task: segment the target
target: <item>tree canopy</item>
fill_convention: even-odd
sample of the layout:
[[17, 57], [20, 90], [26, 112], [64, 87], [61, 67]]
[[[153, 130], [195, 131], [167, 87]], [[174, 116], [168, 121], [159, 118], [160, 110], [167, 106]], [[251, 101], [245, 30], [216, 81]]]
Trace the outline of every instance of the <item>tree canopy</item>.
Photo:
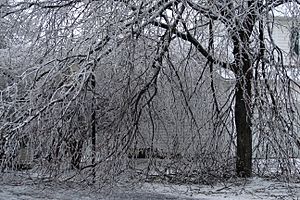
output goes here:
[[[104, 181], [128, 171], [149, 178], [156, 170], [160, 177], [175, 180], [207, 181], [207, 177], [223, 178], [230, 176], [249, 177], [254, 173], [261, 174], [269, 173], [261, 159], [270, 162], [270, 158], [279, 160], [278, 172], [288, 176], [299, 172], [294, 162], [289, 159], [299, 156], [300, 141], [298, 132], [299, 122], [298, 99], [299, 87], [297, 71], [299, 60], [285, 64], [286, 55], [292, 57], [277, 45], [273, 32], [274, 27], [287, 26], [276, 22], [277, 12], [294, 24], [299, 25], [299, 0], [104, 0], [1, 0], [0, 5], [0, 52], [1, 56], [0, 73], [1, 106], [0, 111], [0, 158], [3, 170], [14, 166], [22, 149], [26, 147], [31, 161], [40, 169], [49, 169], [59, 174], [69, 167], [78, 171], [83, 171], [94, 180], [100, 177]], [[147, 166], [140, 171], [133, 157], [141, 154], [148, 154]]]

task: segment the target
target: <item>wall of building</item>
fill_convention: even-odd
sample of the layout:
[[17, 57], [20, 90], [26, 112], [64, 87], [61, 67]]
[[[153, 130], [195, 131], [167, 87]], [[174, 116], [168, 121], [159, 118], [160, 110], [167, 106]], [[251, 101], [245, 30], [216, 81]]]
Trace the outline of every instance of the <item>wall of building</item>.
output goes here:
[[[299, 19], [295, 19], [287, 17], [275, 17], [271, 34], [273, 38], [274, 42], [281, 50], [283, 54], [283, 61], [284, 65], [289, 66], [299, 66], [300, 61], [299, 56], [296, 56], [291, 53], [291, 33], [292, 27], [299, 27], [300, 21]], [[266, 30], [267, 37], [269, 35], [268, 31]]]

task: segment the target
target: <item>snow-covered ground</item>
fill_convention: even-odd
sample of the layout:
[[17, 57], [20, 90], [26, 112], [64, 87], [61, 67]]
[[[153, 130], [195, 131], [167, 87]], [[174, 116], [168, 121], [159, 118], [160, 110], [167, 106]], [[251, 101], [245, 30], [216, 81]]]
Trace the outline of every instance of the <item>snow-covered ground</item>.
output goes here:
[[0, 200], [53, 200], [82, 200], [113, 199], [120, 200], [124, 199], [143, 200], [157, 199], [160, 200], [169, 199], [204, 200], [248, 200], [256, 199], [273, 200], [277, 199], [290, 200], [296, 200], [300, 199], [300, 183], [286, 183], [267, 180], [260, 178], [253, 178], [246, 181], [244, 180], [238, 180], [220, 184], [214, 186], [200, 185], [187, 185], [153, 184], [146, 183], [141, 187], [133, 189], [119, 188], [115, 188], [108, 192], [100, 191], [96, 192], [86, 188], [75, 186], [60, 185], [52, 183], [34, 184], [28, 184], [14, 182], [13, 184], [8, 184], [4, 179], [0, 184]]
[[148, 186], [152, 191], [156, 191], [157, 193], [170, 194], [175, 194], [181, 197], [191, 197], [195, 199], [218, 200], [251, 200], [256, 199], [273, 200], [277, 199], [286, 200], [300, 200], [300, 183], [286, 183], [268, 180], [260, 178], [253, 178], [246, 180], [237, 180], [234, 182], [228, 183], [224, 183], [212, 186], [204, 185], [190, 186], [184, 185], [180, 186], [162, 185], [156, 185]]

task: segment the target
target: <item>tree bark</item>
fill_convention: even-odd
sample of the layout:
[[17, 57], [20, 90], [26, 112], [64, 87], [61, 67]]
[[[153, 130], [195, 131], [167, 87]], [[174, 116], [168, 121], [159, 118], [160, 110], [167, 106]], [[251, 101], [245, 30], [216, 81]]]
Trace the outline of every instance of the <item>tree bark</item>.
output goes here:
[[82, 156], [83, 140], [81, 138], [78, 140], [74, 139], [74, 140], [70, 142], [70, 151], [72, 156], [71, 157], [71, 167], [72, 169], [76, 169], [79, 170], [80, 168], [81, 160]]
[[[250, 177], [252, 172], [252, 140], [251, 121], [249, 103], [248, 99], [245, 98], [246, 95], [249, 98], [251, 98], [251, 81], [247, 79], [244, 81], [238, 81], [236, 85], [235, 109], [235, 119], [237, 138], [236, 166], [236, 170], [237, 176], [242, 177]], [[245, 91], [244, 86], [248, 87]]]
[[[95, 165], [96, 159], [96, 101], [95, 97], [96, 81], [95, 76], [96, 75], [92, 74], [91, 80], [91, 84], [93, 95], [92, 104], [92, 108], [91, 125], [91, 134], [92, 152], [92, 165]], [[94, 166], [92, 170], [92, 174], [93, 182], [94, 184], [96, 176], [95, 166]], [[94, 68], [93, 71], [94, 73]]]
[[252, 114], [251, 107], [252, 95], [252, 91], [251, 84], [253, 76], [252, 62], [250, 57], [249, 44], [249, 40], [253, 26], [253, 22], [252, 26], [244, 27], [244, 30], [236, 31], [237, 33], [232, 38], [234, 45], [233, 53], [235, 57], [235, 73], [236, 77], [235, 94], [235, 123], [237, 138], [236, 161], [236, 173], [238, 177], [250, 177], [252, 173], [252, 137], [251, 122]]

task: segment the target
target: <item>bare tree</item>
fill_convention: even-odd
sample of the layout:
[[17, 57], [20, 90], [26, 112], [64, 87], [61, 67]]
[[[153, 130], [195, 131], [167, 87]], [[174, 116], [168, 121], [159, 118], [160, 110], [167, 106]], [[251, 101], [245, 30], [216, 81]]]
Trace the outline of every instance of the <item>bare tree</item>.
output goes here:
[[[148, 155], [161, 154], [159, 157], [171, 158], [177, 162], [176, 172], [180, 171], [185, 175], [201, 171], [194, 169], [192, 165], [202, 169], [214, 166], [214, 172], [219, 165], [215, 163], [218, 159], [223, 162], [234, 158], [236, 175], [240, 177], [250, 177], [252, 173], [253, 152], [256, 148], [268, 153], [267, 147], [262, 140], [271, 140], [276, 156], [289, 157], [288, 143], [299, 149], [299, 137], [296, 133], [298, 110], [296, 98], [297, 92], [295, 88], [299, 83], [287, 73], [287, 67], [283, 62], [282, 50], [274, 42], [272, 31], [274, 20], [272, 13], [276, 8], [287, 3], [297, 11], [300, 1], [293, 0], [287, 1], [277, 0], [217, 1], [169, 0], [147, 1], [123, 1], [119, 0], [93, 1], [68, 0], [64, 1], [1, 1], [1, 23], [8, 19], [13, 21], [8, 28], [11, 32], [8, 49], [14, 49], [19, 57], [15, 58], [14, 69], [18, 66], [23, 65], [16, 73], [19, 80], [1, 90], [5, 98], [1, 99], [5, 111], [1, 115], [1, 137], [5, 143], [1, 145], [1, 159], [10, 153], [14, 159], [17, 147], [11, 145], [25, 137], [30, 141], [38, 159], [44, 164], [60, 170], [65, 170], [65, 159], [76, 170], [89, 170], [94, 178], [97, 176], [96, 169], [101, 167], [113, 173], [122, 173], [122, 167], [115, 170], [111, 166], [120, 167], [135, 144], [139, 143], [142, 138], [149, 147]], [[172, 149], [167, 141], [167, 145], [172, 153], [155, 152], [162, 147], [155, 145], [157, 139], [156, 132], [162, 129], [165, 134], [172, 132]], [[254, 136], [259, 138], [257, 145], [252, 142]], [[164, 107], [173, 100], [174, 104], [166, 109]], [[261, 136], [271, 132], [277, 133], [272, 136]], [[295, 20], [298, 16], [297, 12], [293, 12]], [[185, 160], [179, 162], [182, 153]], [[186, 137], [181, 137], [180, 133], [186, 133]], [[189, 147], [181, 147], [184, 143]], [[150, 136], [145, 136], [147, 130]], [[282, 141], [287, 143], [282, 147]]]

